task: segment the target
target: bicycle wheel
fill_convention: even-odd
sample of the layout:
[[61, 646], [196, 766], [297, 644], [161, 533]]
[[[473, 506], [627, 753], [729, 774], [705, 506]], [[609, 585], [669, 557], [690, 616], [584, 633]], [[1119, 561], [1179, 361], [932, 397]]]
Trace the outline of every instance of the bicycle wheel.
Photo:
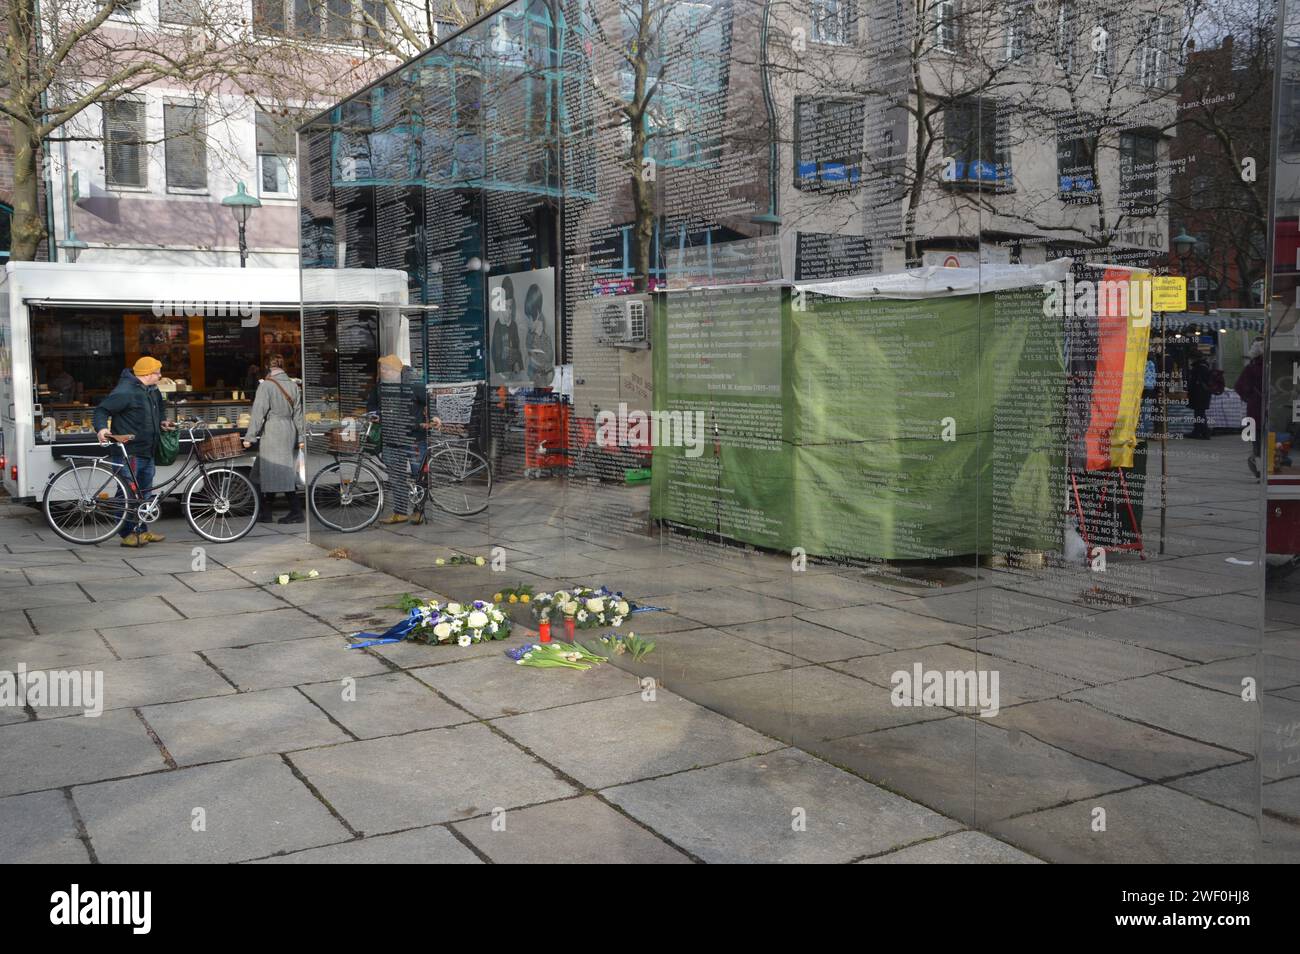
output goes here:
[[194, 532], [205, 539], [217, 543], [233, 542], [247, 535], [256, 524], [260, 505], [257, 492], [251, 480], [241, 472], [231, 467], [217, 467], [198, 472], [183, 493], [183, 502], [186, 518]]
[[47, 522], [59, 537], [75, 544], [95, 544], [109, 539], [119, 531], [128, 515], [128, 491], [125, 481], [113, 470], [99, 464], [81, 465], [70, 463], [48, 481], [43, 497], [42, 507]]
[[307, 496], [312, 513], [326, 527], [341, 532], [356, 532], [369, 526], [380, 516], [384, 503], [383, 481], [377, 472], [367, 464], [353, 461], [331, 463], [321, 469], [312, 479]]
[[484, 458], [466, 447], [448, 446], [437, 451], [430, 457], [428, 477], [428, 496], [438, 508], [458, 516], [468, 516], [480, 513], [487, 508], [492, 486], [492, 474], [490, 466]]

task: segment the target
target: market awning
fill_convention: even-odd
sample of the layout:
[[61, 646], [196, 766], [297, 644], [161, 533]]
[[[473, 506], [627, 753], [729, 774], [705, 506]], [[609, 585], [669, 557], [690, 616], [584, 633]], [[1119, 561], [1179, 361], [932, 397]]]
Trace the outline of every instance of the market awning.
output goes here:
[[[1193, 327], [1208, 331], [1235, 330], [1262, 332], [1265, 327], [1265, 321], [1263, 317], [1193, 313], [1169, 313], [1164, 316], [1164, 328], [1169, 331], [1178, 331]], [[1155, 322], [1159, 327], [1159, 318]]]
[[835, 298], [850, 299], [890, 298], [897, 299], [920, 299], [984, 293], [1039, 286], [1055, 281], [1064, 281], [1072, 263], [1067, 257], [1046, 263], [1033, 265], [1011, 264], [982, 264], [977, 267], [953, 267], [931, 266], [896, 273], [854, 276], [846, 278], [794, 283], [796, 289]]

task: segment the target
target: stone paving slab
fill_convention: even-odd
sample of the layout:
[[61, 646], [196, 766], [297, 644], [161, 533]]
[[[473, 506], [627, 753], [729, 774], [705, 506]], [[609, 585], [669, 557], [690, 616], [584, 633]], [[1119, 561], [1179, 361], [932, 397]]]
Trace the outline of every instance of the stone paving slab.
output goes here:
[[443, 826], [433, 826], [395, 834], [356, 839], [335, 845], [323, 846], [276, 857], [249, 862], [253, 864], [482, 864], [481, 859]]
[[822, 663], [855, 658], [860, 656], [891, 652], [889, 648], [793, 617], [747, 623], [726, 627], [722, 631], [776, 651], [788, 653], [797, 658], [816, 663]]
[[1282, 816], [1292, 824], [1300, 825], [1300, 777], [1294, 777], [1283, 780], [1269, 782], [1262, 787], [1262, 805], [1263, 811], [1275, 816]]
[[948, 835], [879, 856], [862, 860], [860, 864], [1043, 864], [1040, 860], [981, 832], [964, 831]]
[[153, 574], [136, 578], [121, 578], [108, 581], [88, 582], [80, 584], [80, 588], [97, 602], [110, 602], [149, 597], [165, 597], [188, 594], [192, 594], [192, 590], [173, 576]]
[[288, 751], [349, 741], [349, 736], [332, 723], [324, 713], [295, 689], [281, 688], [145, 707], [141, 712], [177, 764], [186, 765]]
[[8, 638], [29, 639], [37, 637], [37, 633], [23, 611], [10, 613], [0, 614], [0, 638]]
[[494, 817], [482, 817], [457, 823], [453, 827], [497, 864], [671, 864], [690, 863], [690, 858], [592, 795], [507, 811], [500, 820], [504, 822], [505, 831], [493, 829]]
[[[858, 677], [878, 686], [893, 688], [893, 673], [901, 671], [911, 675], [916, 664], [922, 665], [923, 670], [986, 671], [998, 671], [999, 704], [1001, 708], [1046, 698], [1054, 698], [1084, 687], [1084, 683], [960, 646], [937, 645], [827, 664], [831, 668]], [[980, 638], [973, 645], [983, 644]]]
[[1205, 619], [1183, 613], [1176, 613], [1166, 608], [1176, 604], [1160, 604], [1156, 606], [1123, 608], [1061, 623], [1059, 627], [1088, 637], [1099, 636], [1169, 654], [1193, 662], [1208, 662], [1256, 651], [1260, 643], [1259, 630], [1211, 619]]
[[[797, 749], [787, 748], [745, 759], [612, 788], [602, 793], [611, 801], [682, 848], [710, 863], [840, 863], [956, 829], [955, 822], [840, 770]], [[806, 830], [795, 830], [795, 821], [802, 817]]]
[[[349, 833], [277, 757], [262, 757], [163, 772], [139, 778], [76, 787], [72, 793], [94, 849], [101, 863], [228, 863], [347, 839]], [[201, 809], [206, 830], [193, 831], [195, 809]]]
[[234, 571], [219, 566], [211, 565], [201, 572], [178, 573], [176, 578], [192, 591], [201, 592], [250, 588], [256, 585]]
[[1237, 761], [1241, 755], [1107, 713], [1078, 700], [1050, 699], [1004, 709], [997, 718], [998, 725], [1012, 732], [1021, 731], [1045, 743], [1147, 780], [1159, 780], [1201, 771]]
[[294, 608], [270, 611], [137, 626], [105, 629], [103, 633], [111, 646], [124, 658], [196, 651], [277, 641], [287, 641], [333, 633], [333, 628]]
[[898, 649], [928, 646], [973, 638], [978, 632], [974, 627], [947, 622], [910, 611], [911, 606], [924, 601], [916, 600], [897, 605], [868, 605], [813, 612], [800, 610], [798, 617], [816, 625], [824, 626], [878, 644]]
[[779, 747], [779, 743], [661, 688], [652, 701], [643, 701], [640, 693], [534, 712], [498, 720], [493, 724], [543, 759], [592, 789], [751, 755]]
[[180, 621], [183, 617], [159, 597], [152, 596], [90, 604], [65, 604], [35, 608], [27, 611], [33, 625], [41, 632], [54, 632], [73, 629], [137, 626], [152, 623]]
[[1120, 683], [1081, 690], [1068, 697], [1081, 700], [1105, 711], [1246, 755], [1253, 753], [1256, 747], [1259, 713], [1255, 705], [1216, 691], [1186, 684], [1162, 675], [1153, 675]]
[[653, 598], [669, 594], [678, 594], [721, 587], [738, 586], [750, 582], [750, 577], [718, 565], [706, 564], [694, 566], [679, 566], [661, 569], [650, 574], [612, 569], [599, 577], [598, 582], [643, 602], [654, 602]]
[[1259, 712], [1259, 754], [1263, 777], [1266, 782], [1300, 775], [1300, 702], [1286, 699], [1272, 693], [1267, 693], [1261, 697], [1263, 702]]
[[519, 666], [503, 655], [495, 655], [451, 664], [412, 669], [410, 673], [478, 717], [489, 719], [543, 709], [640, 692], [640, 682], [636, 676], [609, 665], [601, 665], [585, 672], [565, 669], [538, 669]]
[[1174, 656], [1100, 637], [1088, 637], [1053, 625], [1020, 633], [979, 637], [975, 645], [980, 653], [1014, 661], [1064, 676], [1079, 682], [1096, 685], [1124, 680], [1167, 670], [1181, 670], [1188, 664]]
[[374, 834], [488, 814], [495, 808], [509, 809], [575, 795], [575, 789], [540, 762], [503, 739], [481, 722], [296, 753], [290, 758], [330, 804], [359, 832]]
[[[1162, 786], [1144, 786], [1138, 789], [1086, 798], [1082, 801], [991, 824], [992, 833], [1026, 850], [1058, 862], [1118, 864], [1143, 863], [1221, 864], [1258, 862], [1258, 839], [1254, 820]], [[1105, 808], [1106, 831], [1093, 831], [1094, 808]]]
[[141, 575], [133, 568], [120, 559], [103, 556], [101, 551], [92, 557], [93, 562], [73, 563], [69, 562], [54, 565], [30, 567], [23, 571], [33, 585], [111, 580], [118, 578], [137, 578]]
[[321, 580], [335, 579], [346, 576], [350, 586], [353, 577], [364, 577], [373, 572], [371, 568], [351, 560], [328, 557], [324, 552], [318, 551], [321, 558], [303, 560], [287, 564], [271, 562], [256, 564], [242, 565], [232, 572], [252, 583], [259, 585], [271, 585], [280, 574], [297, 572], [305, 574], [313, 570], [317, 571]]
[[686, 631], [659, 634], [654, 637], [655, 649], [644, 661], [644, 671], [655, 674], [667, 684], [697, 684], [762, 672], [787, 669], [804, 665], [803, 661], [787, 653], [765, 647], [718, 629], [704, 628]]
[[1136, 778], [1044, 744], [1023, 733], [1012, 735], [978, 718], [953, 717], [804, 746], [818, 755], [968, 824], [984, 826], [992, 820], [1127, 787], [1139, 783]]
[[1254, 817], [1260, 809], [1261, 791], [1258, 763], [1253, 759], [1247, 759], [1235, 764], [1166, 782], [1167, 787], [1192, 795], [1221, 806]]
[[1243, 679], [1249, 677], [1255, 679], [1259, 690], [1270, 692], [1300, 684], [1300, 660], [1266, 654], [1261, 657], [1251, 654], [1234, 659], [1196, 666], [1186, 667], [1167, 673], [1171, 678], [1239, 696], [1243, 691]]
[[895, 603], [909, 600], [913, 597], [863, 579], [840, 576], [830, 572], [812, 573], [790, 574], [787, 585], [775, 585], [770, 582], [740, 583], [740, 589], [789, 600], [809, 609], [832, 609], [876, 603]]
[[310, 609], [314, 604], [345, 599], [353, 600], [359, 609], [366, 609], [375, 597], [386, 597], [408, 591], [415, 592], [419, 589], [407, 581], [379, 572], [372, 572], [355, 579], [349, 579], [345, 589], [341, 589], [339, 581], [328, 578], [299, 581], [283, 586], [276, 585], [273, 578], [267, 578], [266, 583], [274, 593], [289, 603]]
[[6, 611], [21, 610], [53, 605], [89, 603], [89, 599], [84, 591], [75, 582], [34, 586], [28, 585], [6, 589], [0, 597], [0, 604]]
[[21, 552], [0, 552], [0, 568], [20, 570], [25, 567], [48, 566], [63, 564], [78, 564], [82, 562], [72, 549], [51, 549], [46, 550], [34, 550], [28, 549]]
[[[171, 654], [159, 656], [103, 662], [92, 667], [103, 673], [103, 706], [104, 710], [128, 708], [214, 696], [233, 694], [236, 690], [196, 654]], [[40, 719], [80, 715], [81, 709], [59, 708], [42, 708], [35, 711]]]
[[344, 688], [338, 680], [299, 687], [301, 691], [358, 738], [367, 739], [456, 724], [473, 720], [473, 716], [440, 698], [421, 682], [404, 673], [385, 673], [356, 679], [353, 701], [344, 699]]
[[348, 649], [348, 643], [343, 637], [335, 635], [259, 644], [234, 648], [219, 648], [206, 651], [207, 658], [243, 691], [299, 685], [333, 679], [354, 678], [389, 671], [381, 660], [362, 651]]
[[287, 601], [281, 598], [281, 591], [288, 587], [274, 587], [269, 591], [257, 588], [245, 588], [203, 592], [193, 592], [167, 597], [167, 601], [189, 619], [282, 609], [287, 608]]
[[0, 798], [0, 864], [86, 864], [90, 859], [84, 844], [78, 837], [76, 824], [63, 791], [47, 791]]
[[691, 698], [718, 712], [790, 744], [802, 744], [815, 740], [843, 737], [950, 715], [944, 709], [895, 707], [890, 702], [889, 691], [848, 675], [818, 666], [808, 666], [796, 669], [752, 675], [690, 687]]
[[[217, 549], [217, 545], [207, 545], [206, 569], [195, 570], [195, 560], [194, 547], [150, 544], [146, 549], [135, 551], [138, 555], [126, 558], [126, 562], [141, 574], [147, 576], [156, 576], [160, 574], [175, 574], [185, 578], [200, 575], [222, 569], [213, 557]], [[194, 546], [203, 545], [197, 539]]]
[[[799, 604], [772, 596], [763, 596], [733, 589], [715, 589], [711, 590], [671, 594], [656, 598], [655, 602], [674, 614], [707, 625], [717, 627], [780, 617], [787, 618], [804, 609]], [[646, 628], [641, 620], [634, 618], [637, 625]]]
[[4, 752], [6, 771], [0, 774], [0, 795], [28, 792], [154, 771], [165, 768], [164, 758], [140, 721], [130, 710], [115, 710], [94, 718], [80, 716], [62, 719], [29, 721], [0, 727], [0, 752]]
[[95, 631], [83, 630], [59, 635], [37, 637], [30, 639], [8, 638], [0, 639], [0, 669], [15, 671], [19, 663], [25, 664], [29, 670], [80, 667], [89, 667], [117, 658]]

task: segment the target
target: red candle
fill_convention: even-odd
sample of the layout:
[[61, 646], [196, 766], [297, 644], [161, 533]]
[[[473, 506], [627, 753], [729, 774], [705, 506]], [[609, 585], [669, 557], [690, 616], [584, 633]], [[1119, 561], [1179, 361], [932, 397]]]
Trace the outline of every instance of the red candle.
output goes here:
[[566, 616], [564, 621], [565, 633], [567, 641], [571, 643], [574, 642], [575, 636], [575, 619], [572, 617]]
[[551, 642], [551, 628], [549, 619], [544, 619], [539, 621], [538, 631], [541, 644]]

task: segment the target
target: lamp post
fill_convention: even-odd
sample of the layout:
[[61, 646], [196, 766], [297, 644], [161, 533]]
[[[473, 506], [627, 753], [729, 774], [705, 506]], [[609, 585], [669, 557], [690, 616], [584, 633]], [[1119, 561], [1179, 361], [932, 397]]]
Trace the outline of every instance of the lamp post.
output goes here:
[[240, 263], [241, 268], [246, 267], [247, 252], [246, 227], [249, 216], [253, 210], [261, 207], [260, 200], [248, 194], [244, 182], [240, 180], [237, 184], [237, 192], [222, 199], [221, 204], [225, 207], [230, 208], [235, 217], [238, 228]]

